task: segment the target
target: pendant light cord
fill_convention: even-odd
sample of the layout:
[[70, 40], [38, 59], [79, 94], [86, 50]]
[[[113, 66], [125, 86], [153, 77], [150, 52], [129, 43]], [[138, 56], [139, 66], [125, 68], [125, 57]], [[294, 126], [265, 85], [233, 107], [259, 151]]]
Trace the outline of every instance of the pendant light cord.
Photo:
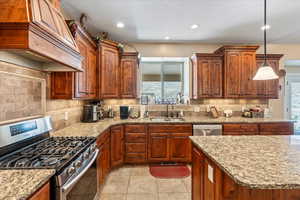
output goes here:
[[267, 7], [266, 3], [267, 5], [267, 0], [264, 0], [264, 66], [268, 65], [267, 64]]

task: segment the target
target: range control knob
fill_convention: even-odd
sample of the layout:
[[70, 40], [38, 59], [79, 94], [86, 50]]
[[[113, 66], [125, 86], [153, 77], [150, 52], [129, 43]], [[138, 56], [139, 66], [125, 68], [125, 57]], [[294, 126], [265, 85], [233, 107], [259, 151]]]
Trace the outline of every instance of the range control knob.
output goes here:
[[76, 168], [80, 168], [82, 164], [82, 161], [79, 160], [75, 162], [75, 166]]
[[76, 170], [75, 167], [71, 166], [73, 167], [70, 167], [67, 171], [68, 175], [70, 175], [74, 174]]
[[83, 156], [85, 158], [83, 159], [88, 159], [89, 157], [89, 151], [86, 151]]
[[96, 145], [94, 144], [92, 144], [90, 150], [91, 148], [91, 152], [94, 152], [96, 149]]

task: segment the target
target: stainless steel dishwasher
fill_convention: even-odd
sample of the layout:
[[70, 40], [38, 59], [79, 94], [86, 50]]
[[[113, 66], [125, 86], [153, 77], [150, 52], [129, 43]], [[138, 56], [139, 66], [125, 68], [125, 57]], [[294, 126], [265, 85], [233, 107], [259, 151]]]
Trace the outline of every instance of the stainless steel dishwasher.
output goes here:
[[193, 125], [193, 135], [196, 136], [213, 136], [222, 135], [222, 125], [220, 124], [216, 124], [202, 125], [199, 124], [199, 125], [194, 124], [196, 125]]

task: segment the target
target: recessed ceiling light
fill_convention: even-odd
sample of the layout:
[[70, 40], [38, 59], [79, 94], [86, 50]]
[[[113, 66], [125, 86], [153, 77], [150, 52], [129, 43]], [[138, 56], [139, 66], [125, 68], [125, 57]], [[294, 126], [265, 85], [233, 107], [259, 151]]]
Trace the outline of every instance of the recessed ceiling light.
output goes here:
[[192, 29], [197, 29], [199, 26], [196, 24], [194, 24], [189, 27]]
[[169, 40], [170, 38], [171, 37], [167, 36], [166, 35], [165, 40]]
[[271, 28], [271, 26], [269, 25], [264, 25], [266, 26], [262, 26], [261, 29], [264, 30], [266, 29], [267, 30]]
[[120, 22], [118, 22], [116, 26], [119, 28], [124, 28], [125, 27], [124, 23]]

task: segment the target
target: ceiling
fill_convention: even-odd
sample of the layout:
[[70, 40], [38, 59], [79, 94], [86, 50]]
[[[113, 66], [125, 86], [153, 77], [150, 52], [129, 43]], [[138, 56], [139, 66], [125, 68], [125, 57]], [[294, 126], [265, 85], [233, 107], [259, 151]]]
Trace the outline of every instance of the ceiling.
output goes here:
[[[214, 43], [260, 43], [263, 38], [263, 31], [260, 29], [263, 23], [263, 0], [83, 0], [62, 0], [62, 5], [65, 12], [73, 18], [78, 20], [81, 13], [85, 13], [88, 17], [88, 21], [87, 25], [90, 31], [94, 34], [101, 31], [109, 32], [111, 38], [121, 41], [134, 42], [191, 42]], [[300, 43], [300, 28], [299, 24], [300, 14], [300, 0], [268, 0], [268, 23], [272, 27], [268, 32], [268, 41], [272, 43]], [[116, 22], [123, 22], [125, 26], [122, 30], [116, 27]], [[193, 30], [189, 28], [192, 24], [196, 24], [200, 27]], [[170, 37], [170, 40], [165, 40], [166, 35]]]

